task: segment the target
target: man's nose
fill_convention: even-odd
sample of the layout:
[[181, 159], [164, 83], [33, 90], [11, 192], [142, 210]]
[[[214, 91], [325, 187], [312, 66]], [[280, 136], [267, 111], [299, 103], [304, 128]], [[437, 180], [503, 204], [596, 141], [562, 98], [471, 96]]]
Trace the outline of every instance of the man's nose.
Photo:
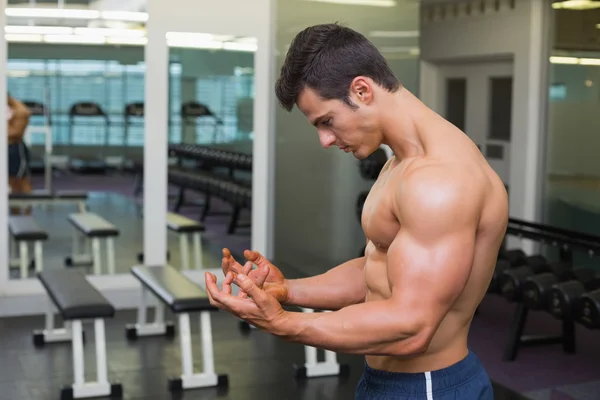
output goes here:
[[336, 140], [335, 135], [325, 132], [320, 132], [319, 135], [320, 140], [322, 147], [327, 148], [328, 148], [334, 144]]

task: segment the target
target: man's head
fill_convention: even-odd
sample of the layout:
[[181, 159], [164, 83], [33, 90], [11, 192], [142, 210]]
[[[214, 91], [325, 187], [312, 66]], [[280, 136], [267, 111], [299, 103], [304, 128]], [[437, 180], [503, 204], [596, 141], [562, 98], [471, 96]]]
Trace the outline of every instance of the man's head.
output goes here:
[[292, 42], [276, 85], [276, 94], [281, 105], [290, 112], [295, 104], [317, 129], [321, 143], [324, 147], [337, 146], [347, 151], [353, 151], [356, 157], [361, 159], [366, 157], [377, 149], [382, 142], [383, 138], [379, 121], [378, 96], [398, 91], [401, 86], [383, 57], [371, 42], [358, 32], [337, 24], [323, 24], [307, 28], [298, 34]]

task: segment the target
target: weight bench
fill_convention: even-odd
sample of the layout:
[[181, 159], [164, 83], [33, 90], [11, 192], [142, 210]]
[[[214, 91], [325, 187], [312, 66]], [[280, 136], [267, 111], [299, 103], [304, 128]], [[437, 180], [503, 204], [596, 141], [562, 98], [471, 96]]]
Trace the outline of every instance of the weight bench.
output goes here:
[[201, 232], [205, 232], [205, 228], [203, 224], [186, 217], [170, 212], [167, 215], [167, 225], [169, 230], [178, 234], [180, 247], [181, 261], [182, 270], [189, 270], [190, 266], [188, 245], [191, 238], [192, 243], [192, 250], [194, 257], [194, 265], [195, 269], [202, 269], [202, 253]]
[[[47, 292], [50, 301], [45, 320], [46, 330], [34, 332], [34, 344], [39, 347], [48, 342], [72, 341], [74, 383], [61, 391], [61, 400], [107, 396], [122, 397], [122, 385], [108, 383], [107, 372], [105, 329], [104, 319], [114, 317], [115, 309], [95, 287], [89, 283], [85, 276], [80, 272], [75, 270], [55, 269], [39, 272], [38, 278]], [[93, 320], [96, 352], [97, 380], [93, 382], [86, 382], [84, 370], [83, 334], [82, 323], [86, 320]], [[56, 307], [65, 322], [65, 328], [54, 329], [54, 307]]]
[[55, 205], [57, 204], [76, 205], [79, 212], [86, 212], [86, 203], [89, 195], [85, 192], [71, 191], [59, 191], [53, 192], [45, 190], [37, 190], [30, 193], [9, 193], [9, 207], [22, 207]]
[[[169, 387], [171, 392], [177, 392], [188, 389], [211, 387], [225, 387], [229, 384], [227, 375], [219, 375], [215, 374], [211, 321], [210, 313], [219, 310], [211, 306], [206, 292], [191, 280], [170, 266], [136, 266], [131, 269], [132, 274], [142, 283], [140, 306], [138, 310], [138, 324], [126, 326], [127, 339], [133, 340], [140, 336], [163, 335], [174, 335], [174, 327], [164, 323], [164, 306], [168, 306], [178, 316], [181, 347], [182, 367], [182, 375], [178, 378], [169, 380]], [[190, 314], [194, 312], [200, 312], [200, 320], [203, 363], [203, 373], [194, 373], [190, 326]], [[146, 324], [146, 294], [149, 290], [162, 304], [157, 305], [155, 315], [155, 323]]]
[[[11, 216], [9, 219], [9, 230], [11, 242], [11, 252], [10, 267], [20, 267], [21, 279], [28, 278], [29, 258], [29, 244], [32, 243], [34, 252], [34, 264], [37, 272], [41, 272], [43, 268], [43, 250], [42, 243], [48, 240], [48, 233], [39, 227], [34, 218], [30, 216]], [[17, 251], [18, 246], [18, 257], [15, 258]]]
[[[107, 273], [111, 275], [115, 273], [115, 264], [114, 237], [119, 236], [119, 229], [101, 217], [93, 213], [77, 213], [69, 215], [68, 219], [73, 227], [73, 237], [72, 256], [65, 258], [65, 265], [70, 266], [82, 266], [93, 265], [93, 270], [95, 275], [100, 275], [102, 271], [100, 245], [103, 241], [106, 246], [106, 255]], [[88, 252], [91, 246], [91, 257]]]

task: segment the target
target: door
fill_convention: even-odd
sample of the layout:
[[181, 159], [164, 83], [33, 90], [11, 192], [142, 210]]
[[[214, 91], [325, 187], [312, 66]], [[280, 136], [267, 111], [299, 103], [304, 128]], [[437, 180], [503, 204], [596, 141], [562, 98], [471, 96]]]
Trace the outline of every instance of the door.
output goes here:
[[442, 85], [441, 107], [442, 115], [466, 133], [478, 146], [492, 167], [508, 187], [510, 172], [510, 155], [512, 104], [513, 65], [511, 61], [503, 62], [477, 62], [460, 64], [442, 65], [439, 69], [441, 77], [440, 81]]

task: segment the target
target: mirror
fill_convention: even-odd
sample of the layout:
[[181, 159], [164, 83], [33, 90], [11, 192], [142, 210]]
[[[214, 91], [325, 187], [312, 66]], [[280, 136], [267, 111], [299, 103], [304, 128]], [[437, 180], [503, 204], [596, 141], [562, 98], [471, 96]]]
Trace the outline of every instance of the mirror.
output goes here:
[[202, 224], [204, 228], [198, 245], [195, 239], [189, 242], [180, 235], [168, 232], [168, 245], [171, 266], [183, 269], [220, 268], [221, 248], [228, 247], [237, 259], [243, 260], [243, 250], [251, 248], [252, 156], [254, 96], [254, 55], [258, 41], [254, 38], [202, 33], [168, 32], [167, 37], [169, 53], [169, 212]]
[[[28, 109], [31, 114], [21, 141], [10, 146], [9, 155], [19, 167], [21, 157], [28, 157], [30, 174], [18, 180], [31, 182], [31, 191], [13, 182], [9, 200], [12, 218], [11, 228], [27, 228], [25, 217], [31, 217], [39, 229], [39, 238], [35, 240], [22, 240], [10, 230], [11, 246], [9, 279], [35, 278], [35, 272], [48, 268], [75, 268], [93, 275], [127, 274], [142, 250], [143, 232], [141, 182], [144, 136], [143, 104], [144, 96], [144, 49], [139, 42], [119, 46], [111, 45], [108, 41], [81, 41], [92, 37], [89, 33], [73, 34], [58, 43], [50, 33], [43, 43], [19, 41], [8, 34], [7, 86], [11, 97]], [[93, 238], [82, 233], [87, 227], [111, 227], [113, 236]]]

